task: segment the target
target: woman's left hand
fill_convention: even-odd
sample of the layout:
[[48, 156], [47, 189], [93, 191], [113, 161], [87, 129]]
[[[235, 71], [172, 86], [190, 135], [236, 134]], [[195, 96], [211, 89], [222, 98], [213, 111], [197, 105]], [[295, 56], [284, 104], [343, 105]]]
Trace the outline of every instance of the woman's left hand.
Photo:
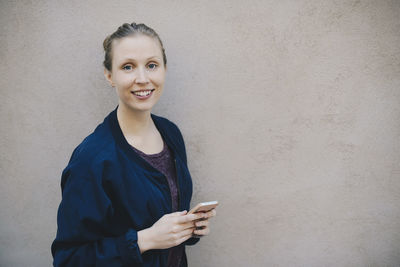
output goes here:
[[216, 211], [214, 208], [213, 210], [206, 212], [204, 212], [204, 218], [196, 221], [195, 224], [196, 228], [197, 227], [201, 229], [195, 229], [193, 233], [198, 236], [204, 236], [209, 234], [210, 232], [209, 223], [209, 219], [215, 216], [216, 216]]

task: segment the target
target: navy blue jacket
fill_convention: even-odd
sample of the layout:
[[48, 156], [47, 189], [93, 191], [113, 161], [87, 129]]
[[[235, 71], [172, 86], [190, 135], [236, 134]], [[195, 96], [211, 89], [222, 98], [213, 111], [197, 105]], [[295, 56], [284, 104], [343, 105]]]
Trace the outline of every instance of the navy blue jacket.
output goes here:
[[[54, 258], [53, 266], [105, 266], [109, 267], [118, 266], [166, 266], [169, 249], [151, 250], [141, 254], [137, 244], [137, 231], [150, 227], [160, 218], [164, 215], [172, 212], [172, 200], [167, 180], [164, 175], [153, 167], [134, 151], [123, 135], [117, 119], [117, 106], [96, 129], [75, 148], [68, 164], [61, 174], [62, 199], [58, 211], [57, 221], [58, 225], [57, 235], [51, 247], [52, 254]], [[181, 132], [175, 124], [164, 118], [151, 114], [153, 121], [163, 138], [174, 154], [177, 173], [179, 196], [179, 210], [189, 210], [192, 193], [192, 181], [187, 165], [187, 160], [184, 142]], [[192, 245], [198, 242], [199, 238], [191, 238], [181, 245]], [[182, 265], [187, 266], [186, 255]]]

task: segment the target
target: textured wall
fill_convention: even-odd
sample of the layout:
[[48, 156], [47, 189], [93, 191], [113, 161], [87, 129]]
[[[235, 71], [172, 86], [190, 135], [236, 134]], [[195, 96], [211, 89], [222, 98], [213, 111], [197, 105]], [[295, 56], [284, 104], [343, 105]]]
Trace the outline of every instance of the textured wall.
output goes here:
[[188, 248], [190, 266], [400, 266], [400, 1], [310, 1], [304, 0], [246, 1], [155, 1], [4, 1], [0, 1], [0, 54], [1, 122], [0, 161], [1, 180], [0, 195], [0, 266], [51, 266], [50, 245], [56, 233], [56, 213], [60, 198], [60, 176], [74, 148], [117, 105], [117, 95], [105, 82], [102, 72], [102, 40], [124, 22], [144, 22], [157, 29], [165, 43], [169, 64], [165, 92], [153, 113], [168, 117], [179, 125], [185, 137], [195, 189], [193, 202], [218, 199], [221, 205], [212, 226], [212, 234], [193, 247]]

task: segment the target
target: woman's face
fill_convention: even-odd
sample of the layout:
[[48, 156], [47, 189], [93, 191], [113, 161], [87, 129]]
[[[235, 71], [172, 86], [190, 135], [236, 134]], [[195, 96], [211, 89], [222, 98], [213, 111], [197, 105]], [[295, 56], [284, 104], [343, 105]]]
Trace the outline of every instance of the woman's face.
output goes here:
[[116, 89], [119, 99], [119, 105], [134, 111], [150, 111], [161, 96], [165, 79], [166, 69], [163, 63], [163, 55], [159, 44], [157, 40], [142, 34], [134, 35], [114, 40], [112, 44], [112, 72], [105, 69], [104, 73], [106, 78]]

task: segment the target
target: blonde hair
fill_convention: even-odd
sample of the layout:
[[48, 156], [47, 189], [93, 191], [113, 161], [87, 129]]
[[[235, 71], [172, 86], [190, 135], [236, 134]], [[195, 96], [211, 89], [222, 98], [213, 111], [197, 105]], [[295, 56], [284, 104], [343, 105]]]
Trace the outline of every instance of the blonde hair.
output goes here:
[[106, 37], [106, 38], [103, 42], [103, 46], [105, 53], [105, 58], [103, 64], [106, 69], [110, 71], [112, 70], [112, 44], [113, 40], [122, 38], [138, 34], [142, 34], [151, 37], [159, 41], [163, 56], [163, 62], [166, 67], [167, 61], [165, 51], [163, 44], [157, 33], [153, 29], [142, 23], [140, 24], [133, 23], [129, 24], [130, 23], [125, 23], [119, 27], [115, 32]]

